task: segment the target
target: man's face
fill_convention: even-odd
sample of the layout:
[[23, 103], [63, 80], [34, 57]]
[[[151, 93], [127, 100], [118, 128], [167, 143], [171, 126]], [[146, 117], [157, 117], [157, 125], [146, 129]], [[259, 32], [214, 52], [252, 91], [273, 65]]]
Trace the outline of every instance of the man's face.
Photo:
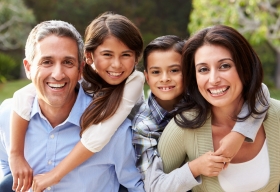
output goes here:
[[24, 59], [24, 64], [26, 72], [28, 78], [31, 79], [36, 88], [39, 103], [41, 108], [44, 106], [49, 106], [59, 108], [75, 103], [76, 95], [74, 89], [77, 83], [81, 76], [81, 70], [78, 66], [78, 48], [77, 44], [73, 39], [66, 37], [59, 37], [54, 35], [50, 35], [37, 43], [36, 47], [35, 56], [31, 64], [28, 60]]

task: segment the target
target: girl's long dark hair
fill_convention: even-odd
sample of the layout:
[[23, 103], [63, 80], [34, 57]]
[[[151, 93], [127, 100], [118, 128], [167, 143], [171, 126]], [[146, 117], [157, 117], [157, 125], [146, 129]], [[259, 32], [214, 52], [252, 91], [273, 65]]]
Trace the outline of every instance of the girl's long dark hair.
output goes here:
[[[91, 124], [97, 124], [113, 116], [119, 106], [122, 99], [123, 91], [125, 84], [125, 80], [121, 83], [117, 85], [111, 85], [104, 81], [96, 72], [90, 65], [85, 65], [83, 72], [83, 77], [85, 80], [82, 84], [85, 91], [89, 94], [93, 94], [94, 98], [88, 107], [84, 112], [82, 116], [80, 121], [81, 127], [81, 131], [80, 136]], [[136, 58], [135, 59], [136, 63], [141, 57], [143, 46], [143, 42], [140, 31], [138, 29], [129, 19], [121, 15], [115, 14], [111, 12], [106, 12], [101, 15], [92, 21], [90, 25], [86, 28], [85, 37], [85, 52], [94, 52], [99, 45], [110, 35], [116, 37], [132, 50], [135, 51]]]

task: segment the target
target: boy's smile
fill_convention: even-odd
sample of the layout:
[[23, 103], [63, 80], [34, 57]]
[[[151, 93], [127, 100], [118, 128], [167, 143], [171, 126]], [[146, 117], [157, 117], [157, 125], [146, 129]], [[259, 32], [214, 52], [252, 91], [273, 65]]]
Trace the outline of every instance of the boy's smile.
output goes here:
[[147, 70], [145, 73], [146, 80], [152, 92], [155, 96], [157, 101], [160, 106], [169, 111], [174, 109], [174, 105], [177, 104], [180, 99], [183, 92], [183, 83], [181, 65], [181, 55], [173, 50], [169, 50], [167, 51], [155, 51], [150, 54], [147, 59]]

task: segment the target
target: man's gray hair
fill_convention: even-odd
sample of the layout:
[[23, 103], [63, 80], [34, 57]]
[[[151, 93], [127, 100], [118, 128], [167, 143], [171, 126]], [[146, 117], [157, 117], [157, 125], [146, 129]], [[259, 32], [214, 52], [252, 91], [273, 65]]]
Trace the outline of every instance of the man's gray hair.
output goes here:
[[83, 51], [84, 45], [83, 40], [80, 34], [72, 24], [63, 21], [55, 20], [51, 20], [49, 21], [45, 21], [41, 23], [34, 27], [30, 33], [26, 42], [25, 49], [25, 56], [27, 60], [31, 63], [32, 63], [36, 53], [36, 46], [38, 42], [47, 37], [51, 35], [55, 35], [61, 37], [68, 37], [76, 41], [77, 42], [78, 50], [78, 57], [79, 65], [82, 63], [83, 59]]

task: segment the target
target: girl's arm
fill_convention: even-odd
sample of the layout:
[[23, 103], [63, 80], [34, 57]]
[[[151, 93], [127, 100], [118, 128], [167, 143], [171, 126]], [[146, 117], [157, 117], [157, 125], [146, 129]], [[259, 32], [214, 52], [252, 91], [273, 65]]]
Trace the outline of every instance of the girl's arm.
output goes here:
[[27, 162], [24, 157], [24, 145], [25, 135], [30, 117], [31, 110], [34, 98], [36, 93], [35, 88], [32, 83], [15, 92], [13, 98], [14, 107], [13, 105], [13, 111], [11, 115], [11, 121], [10, 125], [11, 133], [10, 140], [11, 144], [9, 160], [10, 167], [13, 177], [13, 184], [12, 189], [16, 191], [20, 191], [20, 190], [24, 191], [28, 190], [31, 186], [33, 177], [33, 172], [31, 168]]
[[47, 187], [57, 183], [68, 173], [76, 167], [85, 161], [90, 157], [96, 152], [100, 151], [110, 140], [112, 136], [118, 128], [127, 117], [135, 104], [142, 95], [144, 80], [144, 76], [141, 72], [135, 71], [128, 77], [126, 83], [123, 94], [123, 98], [115, 114], [111, 117], [105, 121], [96, 125], [91, 125], [82, 135], [81, 141], [77, 144], [71, 152], [51, 171], [45, 174], [38, 175], [34, 177], [32, 189], [36, 192], [37, 191], [41, 191]]
[[[263, 122], [266, 115], [266, 113], [264, 113], [255, 118], [254, 119], [251, 115], [249, 118], [242, 122], [236, 122], [235, 126], [233, 127], [232, 132], [227, 135], [220, 141], [220, 145], [219, 149], [215, 152], [215, 155], [221, 155], [225, 157], [233, 158], [239, 150], [241, 146], [244, 141], [244, 139], [249, 142], [253, 142], [260, 127]], [[269, 100], [270, 96], [269, 90], [265, 84], [262, 84], [262, 90], [267, 101]], [[248, 112], [247, 102], [246, 104], [245, 102], [242, 107], [241, 111], [238, 116], [245, 116]], [[268, 107], [269, 106], [264, 106], [256, 100], [256, 108], [260, 111], [262, 111]]]

